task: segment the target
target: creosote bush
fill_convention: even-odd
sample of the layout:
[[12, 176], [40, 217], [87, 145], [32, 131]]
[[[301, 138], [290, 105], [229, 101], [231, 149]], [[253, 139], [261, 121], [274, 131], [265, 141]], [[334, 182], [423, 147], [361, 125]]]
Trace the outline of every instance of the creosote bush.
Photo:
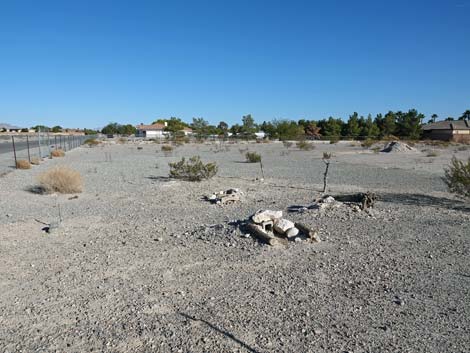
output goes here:
[[82, 179], [80, 173], [74, 170], [64, 166], [57, 166], [39, 175], [38, 180], [41, 188], [47, 193], [57, 192], [66, 194], [71, 193], [80, 193], [82, 190]]
[[31, 169], [31, 163], [27, 160], [18, 160], [16, 163], [17, 170], [18, 169]]
[[205, 179], [209, 179], [215, 176], [218, 172], [218, 168], [216, 163], [210, 163], [204, 164], [201, 160], [199, 156], [193, 156], [187, 160], [183, 157], [181, 161], [172, 163], [169, 163], [170, 171], [169, 176], [172, 178], [185, 180], [190, 181], [201, 181]]
[[261, 155], [260, 155], [255, 152], [247, 152], [245, 155], [246, 161], [249, 163], [259, 163], [261, 160]]
[[361, 146], [365, 148], [369, 148], [378, 141], [371, 139], [367, 139], [365, 140], [361, 143]]
[[162, 145], [161, 148], [162, 151], [165, 152], [169, 152], [173, 151], [173, 147], [170, 145]]
[[89, 146], [92, 147], [100, 144], [101, 142], [97, 140], [94, 138], [89, 138], [84, 141], [84, 144]]
[[283, 144], [286, 149], [289, 149], [291, 146], [292, 148], [293, 142], [285, 140], [284, 139]]
[[451, 161], [451, 165], [445, 170], [445, 174], [444, 181], [447, 185], [450, 191], [456, 194], [461, 197], [470, 198], [470, 158], [465, 162], [453, 157]]
[[52, 151], [51, 152], [51, 157], [63, 157], [65, 156], [65, 152], [61, 149], [57, 149]]
[[296, 145], [298, 149], [306, 151], [312, 150], [316, 147], [313, 144], [306, 141], [298, 141], [296, 144]]

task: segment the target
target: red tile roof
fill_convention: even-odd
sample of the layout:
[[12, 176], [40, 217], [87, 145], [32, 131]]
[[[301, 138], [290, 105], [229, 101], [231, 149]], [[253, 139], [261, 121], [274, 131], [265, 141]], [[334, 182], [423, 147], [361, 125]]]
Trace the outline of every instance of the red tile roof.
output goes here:
[[141, 124], [136, 126], [136, 129], [139, 130], [151, 131], [152, 130], [163, 130], [165, 129], [165, 125], [163, 124], [157, 123], [155, 124], [149, 125], [145, 125]]

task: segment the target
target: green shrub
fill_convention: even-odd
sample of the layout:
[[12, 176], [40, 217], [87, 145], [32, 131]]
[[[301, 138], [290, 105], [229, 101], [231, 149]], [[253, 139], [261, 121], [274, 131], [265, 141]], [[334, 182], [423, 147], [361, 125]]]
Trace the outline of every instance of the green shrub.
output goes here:
[[172, 163], [169, 163], [170, 169], [170, 177], [172, 178], [185, 180], [190, 181], [200, 181], [205, 179], [209, 179], [216, 175], [218, 170], [216, 163], [209, 163], [205, 164], [201, 161], [199, 156], [194, 156], [187, 160], [183, 157], [181, 161]]
[[89, 138], [84, 141], [84, 145], [85, 144], [91, 147], [94, 146], [95, 146], [101, 143], [101, 142], [97, 140], [94, 138]]
[[298, 141], [296, 144], [297, 148], [300, 148], [298, 149], [306, 151], [311, 150], [312, 150], [316, 147], [313, 144], [306, 141]]
[[448, 187], [450, 191], [456, 194], [461, 197], [470, 198], [470, 157], [467, 162], [459, 160], [454, 156], [451, 161], [451, 165], [445, 170], [445, 174], [444, 181]]
[[260, 155], [255, 152], [248, 152], [245, 154], [246, 160], [249, 163], [259, 163], [261, 160], [261, 155]]
[[330, 139], [330, 144], [337, 144], [335, 143], [339, 142], [340, 138], [337, 136], [332, 136]]
[[371, 139], [367, 139], [365, 140], [361, 143], [361, 146], [365, 148], [369, 148], [378, 141]]

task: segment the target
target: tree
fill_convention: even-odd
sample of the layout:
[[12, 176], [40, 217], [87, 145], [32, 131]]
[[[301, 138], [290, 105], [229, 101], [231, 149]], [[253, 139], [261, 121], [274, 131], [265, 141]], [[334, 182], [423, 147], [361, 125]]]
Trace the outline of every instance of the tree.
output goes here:
[[242, 129], [243, 133], [247, 135], [251, 135], [255, 133], [258, 130], [255, 123], [253, 118], [250, 113], [247, 115], [242, 117]]
[[350, 137], [357, 138], [359, 137], [361, 132], [361, 128], [359, 124], [358, 114], [359, 113], [355, 112], [351, 115], [350, 115], [347, 123], [345, 126], [345, 135]]
[[272, 123], [275, 131], [275, 135], [281, 140], [292, 140], [296, 139], [303, 138], [305, 133], [303, 127], [298, 125], [295, 121], [284, 119], [281, 120], [273, 120]]
[[444, 120], [446, 121], [454, 121], [454, 118], [453, 117], [449, 117]]
[[61, 126], [54, 126], [53, 128], [52, 126], [52, 132], [54, 133], [58, 133], [63, 131], [61, 130], [63, 130]]
[[459, 117], [459, 120], [470, 120], [470, 110], [466, 110], [462, 115], [462, 116]]
[[36, 131], [34, 132], [45, 132], [50, 130], [50, 128], [44, 125], [37, 125], [31, 128], [32, 129]]
[[435, 123], [438, 117], [438, 115], [437, 114], [433, 114], [431, 117], [432, 124], [433, 123]]
[[340, 137], [341, 135], [342, 128], [343, 122], [341, 119], [337, 119], [329, 116], [328, 120], [325, 120], [319, 121], [319, 125], [321, 128], [321, 133], [323, 136], [330, 137]]
[[202, 137], [204, 135], [208, 134], [208, 129], [209, 123], [201, 117], [199, 118], [193, 118], [193, 123], [191, 124], [193, 129], [199, 137]]
[[113, 122], [108, 124], [100, 131], [104, 134], [107, 135], [111, 135], [118, 134], [119, 128], [119, 124], [114, 122], [113, 124]]
[[227, 123], [223, 121], [222, 121], [218, 124], [217, 128], [221, 130], [225, 133], [225, 132], [228, 131], [228, 127], [229, 128]]
[[125, 124], [127, 125], [122, 125], [118, 126], [118, 133], [122, 135], [132, 135], [136, 133], [136, 129], [133, 125], [129, 124]]
[[372, 116], [369, 114], [367, 118], [361, 131], [361, 136], [363, 136], [366, 138], [375, 138], [379, 137], [380, 133], [380, 130], [377, 125], [372, 119]]
[[320, 129], [315, 122], [309, 122], [304, 128], [304, 132], [307, 137], [311, 139], [319, 139], [321, 138]]
[[422, 129], [421, 131], [422, 120], [424, 119], [424, 115], [419, 113], [416, 109], [411, 109], [406, 113], [400, 112], [402, 111], [396, 113], [397, 117], [397, 124], [398, 132], [400, 136], [404, 136], [413, 139], [419, 139], [421, 135]]

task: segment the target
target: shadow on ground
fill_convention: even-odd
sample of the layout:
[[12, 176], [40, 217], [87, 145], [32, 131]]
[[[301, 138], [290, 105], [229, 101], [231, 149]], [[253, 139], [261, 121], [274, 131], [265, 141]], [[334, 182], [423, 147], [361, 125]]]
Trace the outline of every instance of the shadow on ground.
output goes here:
[[402, 204], [407, 205], [426, 206], [430, 206], [439, 207], [456, 210], [467, 212], [470, 212], [470, 203], [462, 201], [451, 199], [443, 197], [438, 197], [421, 194], [408, 194], [390, 193], [385, 194], [379, 194], [379, 201], [385, 202]]
[[254, 353], [260, 353], [260, 351], [256, 350], [237, 338], [232, 334], [222, 329], [221, 329], [207, 321], [203, 319], [198, 319], [188, 314], [179, 312], [179, 314], [187, 319], [189, 319], [195, 321], [203, 322], [204, 323], [212, 329], [230, 339], [235, 342], [241, 346], [249, 352]]

